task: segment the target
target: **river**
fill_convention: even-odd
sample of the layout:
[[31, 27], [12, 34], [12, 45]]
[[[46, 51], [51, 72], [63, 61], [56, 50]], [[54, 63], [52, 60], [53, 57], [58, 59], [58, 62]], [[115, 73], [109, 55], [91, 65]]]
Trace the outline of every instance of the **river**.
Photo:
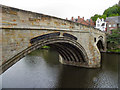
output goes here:
[[102, 67], [97, 69], [91, 69], [76, 67], [65, 65], [60, 64], [59, 60], [58, 59], [58, 55], [59, 55], [56, 51], [52, 49], [48, 50], [43, 50], [37, 49], [39, 50], [36, 50], [31, 53], [23, 58], [11, 67], [1, 75], [0, 74], [0, 78], [2, 78], [2, 88], [118, 88], [118, 58], [120, 58], [120, 55], [118, 54], [112, 54], [102, 53]]

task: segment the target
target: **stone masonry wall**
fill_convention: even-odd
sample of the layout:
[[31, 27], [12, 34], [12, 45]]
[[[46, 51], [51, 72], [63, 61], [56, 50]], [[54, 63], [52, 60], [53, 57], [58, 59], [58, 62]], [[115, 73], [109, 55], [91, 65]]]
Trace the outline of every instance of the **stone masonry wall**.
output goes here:
[[[0, 67], [2, 64], [2, 29], [0, 29]], [[0, 8], [0, 26], [2, 26], [2, 14], [1, 11], [2, 13], [2, 8]]]
[[[53, 32], [54, 32], [56, 31], [38, 30], [7, 30], [3, 29], [3, 43], [2, 41], [3, 46], [2, 51], [3, 49], [2, 60], [3, 58], [3, 63], [10, 59], [10, 58], [14, 56], [18, 53], [22, 51], [27, 48], [27, 47], [31, 45], [30, 42], [30, 38], [31, 40], [34, 36], [35, 37], [45, 34]], [[91, 59], [90, 63], [97, 63], [96, 58], [99, 60], [99, 50], [98, 52], [94, 52], [96, 51], [96, 47], [94, 45], [94, 37], [88, 33], [70, 32], [68, 30], [67, 33], [71, 34], [77, 37], [78, 39], [78, 41], [83, 47], [86, 51], [89, 58], [90, 61]], [[60, 32], [61, 34], [65, 32], [67, 31], [62, 31]], [[93, 60], [94, 58], [94, 62], [92, 62]]]

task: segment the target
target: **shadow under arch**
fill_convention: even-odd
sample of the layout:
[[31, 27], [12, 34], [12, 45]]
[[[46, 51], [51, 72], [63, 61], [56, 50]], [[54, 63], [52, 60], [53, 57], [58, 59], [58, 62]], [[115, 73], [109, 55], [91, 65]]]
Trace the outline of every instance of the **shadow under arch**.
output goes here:
[[62, 58], [65, 63], [62, 64], [64, 64], [76, 66], [81, 66], [86, 67], [88, 64], [88, 58], [87, 54], [85, 50], [76, 40], [66, 37], [49, 37], [45, 38], [35, 42], [30, 46], [24, 50], [13, 57], [8, 61], [7, 60], [7, 64], [2, 65], [2, 68], [3, 72], [8, 69], [8, 68], [14, 64], [22, 58], [31, 52], [46, 45], [54, 47], [59, 53], [62, 57]]
[[75, 40], [70, 38], [64, 37], [48, 37], [50, 38], [46, 38], [35, 42], [31, 45], [32, 48], [31, 49], [32, 51], [37, 49], [45, 45], [51, 46], [52, 47], [57, 50], [62, 57], [64, 61], [69, 62], [69, 61], [71, 62], [86, 63], [87, 63], [88, 59], [87, 54], [83, 47]]
[[104, 49], [103, 41], [101, 39], [97, 42], [97, 46], [100, 52], [104, 51], [105, 47]]
[[103, 41], [103, 36], [100, 36], [99, 35], [98, 40], [97, 44], [96, 44], [100, 52], [102, 52], [106, 49], [105, 48]]

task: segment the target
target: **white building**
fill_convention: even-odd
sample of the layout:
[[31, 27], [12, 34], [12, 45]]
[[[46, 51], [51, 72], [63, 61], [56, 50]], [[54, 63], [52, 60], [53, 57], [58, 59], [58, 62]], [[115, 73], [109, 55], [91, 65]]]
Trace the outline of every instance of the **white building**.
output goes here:
[[95, 28], [102, 30], [100, 31], [105, 31], [106, 27], [106, 23], [103, 18], [101, 19], [98, 18], [96, 21], [96, 27]]

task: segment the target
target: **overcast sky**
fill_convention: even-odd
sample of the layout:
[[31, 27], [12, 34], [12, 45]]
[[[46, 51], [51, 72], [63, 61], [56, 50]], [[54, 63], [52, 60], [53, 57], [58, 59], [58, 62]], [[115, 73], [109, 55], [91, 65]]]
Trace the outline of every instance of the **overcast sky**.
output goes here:
[[45, 14], [61, 18], [65, 19], [67, 17], [69, 19], [73, 16], [77, 18], [78, 16], [83, 17], [84, 15], [85, 19], [88, 19], [95, 14], [102, 14], [106, 8], [107, 9], [109, 7], [113, 6], [113, 5], [118, 3], [119, 0], [0, 0], [0, 4], [14, 7], [22, 9], [31, 11]]

